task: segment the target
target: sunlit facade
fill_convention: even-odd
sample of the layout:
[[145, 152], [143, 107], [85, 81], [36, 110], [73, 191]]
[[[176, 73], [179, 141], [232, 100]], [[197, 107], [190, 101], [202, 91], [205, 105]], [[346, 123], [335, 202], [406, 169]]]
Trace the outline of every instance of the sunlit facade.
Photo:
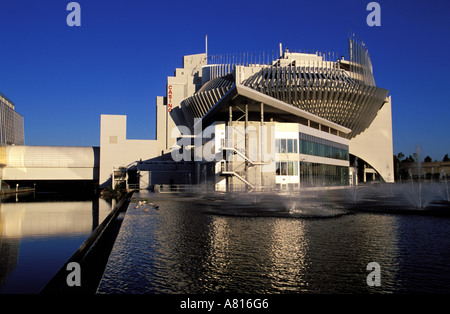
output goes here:
[[15, 111], [15, 107], [14, 103], [5, 96], [0, 93], [0, 164], [5, 166], [6, 162], [6, 145], [24, 145], [24, 129], [23, 118], [20, 114]]
[[[369, 54], [364, 44], [352, 36], [349, 40], [349, 55], [347, 60], [332, 53], [306, 53], [282, 51], [277, 59], [271, 59], [269, 54], [256, 55], [208, 56], [206, 63], [202, 65], [202, 84], [194, 94], [182, 100], [178, 109], [178, 120], [189, 126], [201, 122], [203, 130], [214, 125], [214, 137], [222, 137], [214, 144], [215, 154], [220, 157], [212, 161], [203, 160], [198, 163], [198, 177], [203, 178], [203, 173], [216, 174], [208, 180], [220, 190], [293, 190], [303, 187], [331, 186], [356, 184], [358, 172], [376, 173], [379, 179], [392, 182], [392, 134], [389, 91], [376, 86]], [[374, 123], [383, 111], [386, 118], [378, 125]], [[209, 142], [203, 139], [203, 152]], [[200, 135], [194, 128], [191, 134]]]
[[[196, 184], [203, 183], [220, 191], [236, 191], [297, 190], [303, 187], [343, 186], [358, 183], [357, 177], [364, 178], [368, 176], [387, 182], [393, 182], [391, 102], [388, 90], [376, 86], [371, 62], [366, 45], [354, 37], [349, 37], [348, 58], [334, 53], [306, 53], [280, 49], [278, 57], [273, 53], [221, 55], [196, 54], [183, 57], [183, 67], [176, 69], [174, 75], [167, 78], [167, 93], [165, 97], [157, 97], [157, 137], [148, 148], [146, 155], [130, 160], [131, 156], [119, 160], [120, 153], [112, 157], [101, 154], [115, 167], [148, 174], [148, 184]], [[102, 150], [124, 148], [134, 143], [123, 135], [123, 145], [110, 141], [118, 132], [115, 123], [113, 128], [102, 131]], [[174, 170], [161, 172], [162, 162], [175, 164]], [[109, 165], [104, 171], [103, 180], [113, 171]], [[106, 125], [113, 117], [103, 116], [102, 125]], [[183, 176], [179, 176], [182, 164]]]

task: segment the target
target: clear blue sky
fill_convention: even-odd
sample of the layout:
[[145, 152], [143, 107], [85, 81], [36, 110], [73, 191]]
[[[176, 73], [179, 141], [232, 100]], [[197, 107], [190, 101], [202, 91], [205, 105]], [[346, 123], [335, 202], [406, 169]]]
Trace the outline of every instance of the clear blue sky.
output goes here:
[[208, 50], [209, 54], [272, 51], [277, 51], [279, 41], [293, 50], [312, 50], [333, 51], [347, 56], [347, 33], [350, 28], [367, 44], [372, 61], [377, 85], [391, 91], [393, 108], [394, 153], [413, 154], [420, 145], [422, 157], [428, 155], [440, 161], [446, 153], [450, 153], [450, 82], [448, 74], [450, 70], [450, 5], [448, 1], [403, 1], [389, 0], [377, 1], [381, 7], [381, 27], [369, 27], [366, 23], [368, 1], [354, 0], [328, 1], [249, 1], [245, 0], [213, 1], [79, 0], [81, 8], [81, 27], [69, 27], [66, 23], [68, 0], [0, 0], [0, 91], [16, 103], [16, 110], [24, 116], [26, 145], [99, 146], [100, 114], [124, 114], [128, 116], [128, 138], [152, 140], [155, 136], [155, 96], [164, 96], [167, 76], [173, 75], [175, 67], [182, 67], [182, 55], [204, 53], [204, 35], [208, 34]]

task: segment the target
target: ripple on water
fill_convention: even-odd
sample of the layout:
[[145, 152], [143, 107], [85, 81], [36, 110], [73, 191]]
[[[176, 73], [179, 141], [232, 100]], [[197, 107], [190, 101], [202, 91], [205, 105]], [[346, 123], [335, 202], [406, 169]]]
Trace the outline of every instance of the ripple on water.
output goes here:
[[[210, 203], [202, 203], [195, 199], [160, 196], [155, 201], [159, 206], [159, 210], [153, 209], [146, 211], [129, 209], [116, 242], [99, 289], [99, 293], [216, 293], [220, 292], [243, 293], [354, 293], [437, 292], [450, 292], [449, 266], [450, 262], [450, 220], [431, 217], [369, 213], [357, 213], [350, 215], [333, 214], [333, 219], [287, 218], [275, 215], [238, 215], [222, 214], [221, 211], [237, 212], [241, 209], [221, 200], [216, 201], [219, 207], [213, 208]], [[369, 288], [366, 283], [367, 272], [366, 267], [369, 262], [380, 263], [383, 277], [381, 287]], [[340, 214], [341, 207], [328, 208], [323, 207], [316, 209]], [[294, 210], [303, 210], [297, 205]]]

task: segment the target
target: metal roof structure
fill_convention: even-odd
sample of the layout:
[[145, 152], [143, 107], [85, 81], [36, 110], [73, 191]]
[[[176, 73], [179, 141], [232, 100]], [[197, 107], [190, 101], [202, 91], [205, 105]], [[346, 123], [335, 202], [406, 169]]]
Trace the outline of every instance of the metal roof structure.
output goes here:
[[244, 102], [258, 110], [258, 103], [263, 102], [271, 107], [274, 119], [282, 118], [282, 121], [294, 121], [300, 117], [326, 125], [347, 134], [348, 138], [352, 138], [364, 131], [371, 123], [385, 102], [390, 91], [376, 86], [369, 54], [364, 44], [354, 37], [349, 37], [349, 60], [329, 60], [331, 55], [317, 53], [311, 54], [286, 52], [277, 59], [268, 64], [250, 63], [238, 64], [215, 64], [204, 67], [204, 85], [193, 95], [183, 100], [180, 107], [191, 122], [196, 118], [212, 118], [212, 113], [219, 114], [221, 107], [226, 105], [225, 100], [233, 105], [237, 105]]

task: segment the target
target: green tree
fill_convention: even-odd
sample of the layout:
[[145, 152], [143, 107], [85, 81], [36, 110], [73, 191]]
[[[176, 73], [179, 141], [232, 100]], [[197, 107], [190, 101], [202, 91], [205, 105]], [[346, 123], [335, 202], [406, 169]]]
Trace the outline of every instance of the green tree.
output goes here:
[[394, 166], [394, 176], [395, 180], [400, 180], [407, 179], [408, 175], [408, 173], [406, 169], [402, 167], [401, 168], [401, 164], [405, 162], [412, 162], [414, 161], [411, 155], [407, 158], [405, 160], [405, 155], [403, 152], [397, 153], [399, 154], [393, 156]]
[[400, 165], [401, 161], [399, 157], [400, 153], [398, 155], [394, 155], [393, 158], [394, 174], [394, 178], [396, 181], [399, 180], [400, 176]]
[[446, 154], [443, 159], [443, 163], [444, 162], [450, 161], [450, 159], [448, 155], [449, 154]]
[[410, 155], [403, 161], [408, 162], [415, 162], [415, 160], [413, 156]]
[[432, 158], [429, 156], [428, 156], [424, 158], [424, 162], [432, 162]]

